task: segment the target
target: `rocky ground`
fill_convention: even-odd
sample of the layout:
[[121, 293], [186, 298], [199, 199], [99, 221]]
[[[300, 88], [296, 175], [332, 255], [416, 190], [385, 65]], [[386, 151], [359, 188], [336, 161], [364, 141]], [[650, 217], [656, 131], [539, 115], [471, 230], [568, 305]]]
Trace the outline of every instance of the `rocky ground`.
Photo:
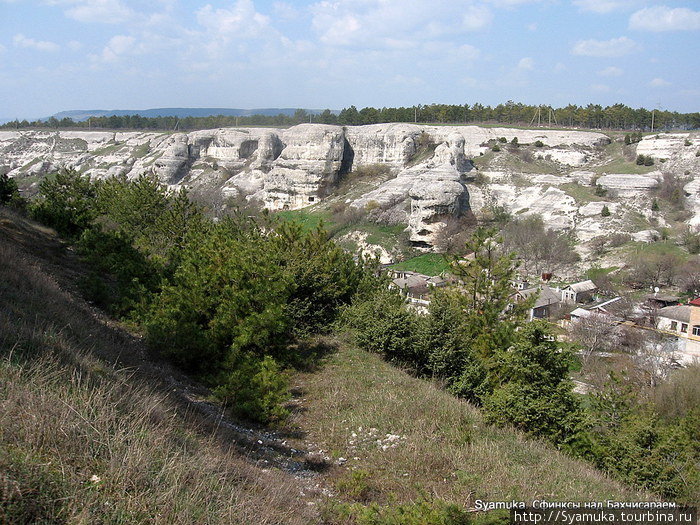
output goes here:
[[[253, 200], [272, 210], [297, 209], [320, 204], [331, 196], [359, 213], [370, 212], [378, 221], [406, 224], [412, 245], [429, 251], [448, 220], [469, 214], [486, 217], [499, 207], [516, 216], [540, 214], [548, 227], [573, 232], [582, 244], [612, 233], [626, 232], [643, 241], [658, 238], [660, 228], [700, 225], [700, 132], [646, 134], [640, 143], [624, 145], [623, 134], [607, 134], [590, 131], [386, 124], [352, 127], [303, 124], [288, 129], [230, 128], [183, 133], [172, 132], [0, 131], [0, 172], [10, 173], [25, 191], [32, 192], [45, 175], [65, 166], [99, 179], [122, 174], [130, 178], [151, 173], [173, 188], [185, 186], [209, 201], [225, 202], [228, 198]], [[681, 179], [686, 197], [685, 210], [652, 209], [661, 183], [669, 174]], [[361, 189], [339, 196], [344, 181], [363, 168], [387, 166], [382, 176], [367, 180]], [[638, 154], [653, 158], [653, 166], [635, 164]]]

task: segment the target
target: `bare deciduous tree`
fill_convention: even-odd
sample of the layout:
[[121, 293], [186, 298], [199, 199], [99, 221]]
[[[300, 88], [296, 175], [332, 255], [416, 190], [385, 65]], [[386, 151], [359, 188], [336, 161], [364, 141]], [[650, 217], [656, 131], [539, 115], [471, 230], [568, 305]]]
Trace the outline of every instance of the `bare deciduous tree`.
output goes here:
[[522, 263], [521, 267], [526, 273], [539, 275], [543, 272], [555, 272], [579, 260], [578, 254], [574, 251], [570, 237], [565, 233], [545, 228], [542, 218], [537, 215], [532, 215], [508, 223], [503, 230], [504, 248], [508, 251], [515, 252]]

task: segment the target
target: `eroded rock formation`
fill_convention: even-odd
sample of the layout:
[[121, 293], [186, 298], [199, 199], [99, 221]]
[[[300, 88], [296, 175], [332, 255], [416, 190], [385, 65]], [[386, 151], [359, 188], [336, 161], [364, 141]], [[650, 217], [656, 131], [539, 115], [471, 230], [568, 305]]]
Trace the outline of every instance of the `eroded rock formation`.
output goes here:
[[[663, 218], [651, 216], [650, 206], [655, 189], [669, 172], [683, 179], [690, 225], [700, 225], [700, 133], [663, 133], [646, 136], [638, 145], [626, 146], [627, 162], [639, 153], [655, 160], [654, 171], [620, 174], [604, 169], [613, 160], [605, 146], [611, 142], [605, 134], [595, 132], [391, 124], [350, 127], [305, 124], [283, 130], [268, 128], [232, 128], [196, 131], [191, 133], [75, 131], [0, 131], [0, 170], [15, 178], [25, 191], [32, 192], [44, 175], [65, 166], [97, 178], [123, 175], [132, 178], [148, 172], [173, 188], [184, 186], [211, 199], [254, 199], [269, 209], [297, 209], [323, 201], [352, 170], [377, 164], [390, 167], [390, 174], [345, 199], [349, 206], [370, 212], [378, 220], [406, 224], [413, 244], [428, 248], [448, 220], [469, 213], [486, 216], [498, 205], [514, 216], [538, 213], [549, 227], [573, 231], [582, 242], [610, 232], [633, 230], [641, 215], [663, 226]], [[478, 174], [470, 160], [484, 155], [480, 170]], [[499, 141], [504, 151], [495, 155], [491, 150]], [[510, 143], [515, 137], [522, 148]], [[610, 215], [600, 213], [606, 205]]]

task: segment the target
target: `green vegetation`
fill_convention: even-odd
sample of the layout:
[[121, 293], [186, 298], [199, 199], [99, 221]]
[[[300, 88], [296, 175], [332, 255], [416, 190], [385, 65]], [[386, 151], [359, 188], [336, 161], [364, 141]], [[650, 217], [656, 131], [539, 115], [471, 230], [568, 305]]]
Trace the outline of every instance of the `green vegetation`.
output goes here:
[[[381, 510], [389, 514], [392, 508], [424, 502], [428, 494], [437, 507], [446, 504], [471, 507], [477, 498], [488, 501], [508, 499], [533, 500], [546, 493], [549, 500], [631, 500], [648, 499], [648, 495], [623, 486], [592, 468], [590, 464], [567, 456], [546, 441], [528, 439], [521, 433], [487, 424], [480, 410], [448, 393], [435, 382], [418, 378], [384, 361], [381, 357], [341, 342], [339, 350], [328, 357], [323, 367], [318, 371], [296, 374], [295, 381], [304, 392], [303, 409], [292, 419], [296, 426], [307, 431], [310, 440], [337, 456], [347, 458], [351, 471], [361, 473], [343, 475], [335, 485], [340, 498], [347, 501], [346, 505], [331, 504], [326, 514], [337, 517], [330, 523], [343, 522], [346, 516]], [[496, 518], [493, 514], [471, 513], [474, 519]], [[387, 442], [387, 434], [400, 437]]]
[[392, 269], [418, 272], [425, 275], [434, 276], [441, 275], [449, 270], [450, 264], [444, 255], [435, 253], [426, 253], [396, 264], [391, 266]]
[[115, 152], [125, 147], [125, 145], [111, 141], [104, 146], [93, 151], [92, 155], [96, 157], [107, 155]]
[[305, 231], [310, 231], [318, 229], [322, 224], [327, 228], [332, 228], [334, 225], [331, 214], [323, 210], [311, 207], [294, 210], [284, 210], [275, 212], [275, 216], [284, 221], [293, 221], [299, 224]]
[[652, 157], [639, 154], [636, 159], [636, 163], [637, 165], [652, 166], [654, 165], [654, 161]]
[[281, 406], [287, 395], [284, 369], [296, 360], [287, 350], [297, 337], [329, 330], [341, 306], [348, 303], [370, 273], [328, 239], [323, 229], [310, 230], [293, 221], [278, 223], [263, 215], [259, 222], [244, 216], [229, 217], [217, 223], [205, 218], [200, 209], [189, 200], [185, 192], [170, 193], [152, 177], [144, 176], [132, 182], [120, 177], [95, 183], [73, 171], [64, 171], [42, 182], [39, 198], [32, 207], [32, 215], [70, 237], [92, 269], [81, 285], [92, 300], [143, 328], [151, 347], [184, 369], [199, 375], [239, 416], [264, 422], [280, 419], [287, 414]]
[[[450, 392], [482, 407], [485, 420], [498, 426], [510, 426], [551, 441], [576, 456], [591, 460], [606, 471], [635, 485], [684, 502], [694, 502], [700, 485], [700, 471], [695, 463], [700, 455], [692, 434], [698, 431], [700, 421], [691, 409], [680, 420], [665, 422], [657, 416], [655, 407], [641, 401], [627, 405], [603, 391], [590, 403], [583, 403], [573, 394], [569, 374], [574, 362], [570, 347], [556, 342], [552, 328], [542, 321], [525, 322], [525, 313], [534, 299], [513, 303], [510, 282], [515, 276], [515, 255], [503, 255], [493, 231], [477, 229], [467, 248], [474, 255], [473, 259], [452, 262], [452, 271], [460, 280], [459, 290], [435, 290], [426, 316], [416, 317], [407, 310], [399, 297], [392, 297], [392, 290], [380, 289], [367, 300], [354, 304], [344, 313], [344, 320], [353, 331], [356, 344], [422, 376], [436, 379]], [[631, 275], [645, 286], [663, 284], [670, 274], [669, 261], [675, 260], [666, 249], [653, 256], [650, 252], [639, 258]], [[619, 410], [624, 405], [630, 409], [611, 421], [606, 419], [611, 410]]]
[[[516, 248], [522, 261], [538, 274], [537, 264], [567, 262], [571, 246], [565, 236], [549, 236], [539, 220], [511, 221], [504, 230], [505, 244], [493, 230], [478, 228], [465, 246], [470, 258], [450, 257], [450, 271], [459, 281], [459, 286], [434, 291], [427, 316], [420, 316], [407, 308], [403, 297], [367, 262], [356, 263], [319, 226], [320, 216], [310, 209], [273, 216], [265, 213], [256, 218], [237, 213], [213, 222], [183, 192], [171, 193], [147, 175], [134, 181], [118, 178], [94, 183], [74, 172], [62, 172], [43, 183], [31, 213], [70, 236], [81, 258], [93, 269], [81, 285], [93, 301], [104, 305], [143, 333], [149, 348], [200, 380], [237, 416], [254, 422], [282, 424], [290, 415], [289, 375], [318, 365], [319, 353], [307, 353], [312, 337], [345, 328], [358, 346], [421, 377], [438, 382], [448, 393], [481, 407], [483, 425], [517, 430], [547, 440], [571, 454], [591, 461], [609, 473], [666, 497], [692, 502], [700, 482], [697, 464], [699, 451], [688, 445], [698, 428], [694, 413], [686, 412], [673, 421], [665, 420], [647, 403], [628, 404], [629, 410], [612, 421], [604, 418], [623, 401], [604, 393], [584, 404], [573, 392], [569, 374], [574, 363], [571, 346], [557, 343], [552, 327], [543, 321], [526, 322], [533, 299], [515, 301], [511, 284], [519, 263], [511, 249]], [[374, 499], [373, 475], [351, 477], [337, 485], [353, 503], [335, 508], [358, 520], [391, 519], [398, 507], [415, 516], [461, 516], [461, 510], [450, 507], [455, 501], [439, 496], [421, 503], [416, 499], [391, 507]], [[669, 249], [633, 261], [635, 278], [645, 287], [670, 280], [667, 261], [676, 259]], [[451, 431], [457, 443], [473, 443], [473, 416]], [[398, 233], [404, 228], [377, 226], [367, 239], [371, 244]], [[380, 448], [383, 452], [400, 446], [402, 437], [386, 427]], [[427, 257], [406, 262], [428, 266], [438, 262]], [[528, 245], [546, 245], [548, 252], [528, 252]], [[351, 224], [336, 225], [336, 234]], [[377, 396], [371, 387], [360, 389]]]
[[0, 206], [7, 205], [16, 209], [25, 209], [27, 204], [25, 199], [20, 195], [17, 183], [14, 179], [3, 173], [0, 177]]
[[40, 157], [36, 157], [26, 164], [21, 167], [20, 170], [22, 172], [26, 172], [33, 166], [41, 162], [43, 162], [44, 159]]
[[605, 147], [606, 153], [613, 160], [603, 165], [594, 167], [593, 171], [600, 175], [607, 174], [646, 174], [656, 169], [651, 165], [640, 164], [635, 161], [635, 157], [624, 147], [618, 141], [614, 141]]
[[207, 424], [196, 411], [185, 408], [172, 383], [153, 371], [154, 367], [141, 358], [148, 352], [140, 340], [101, 318], [79, 297], [72, 294], [74, 278], [87, 270], [54, 234], [4, 207], [0, 211], [0, 331], [0, 521], [10, 524], [37, 523], [97, 523], [169, 525], [175, 523], [312, 523], [313, 516], [290, 475], [280, 471], [264, 474], [232, 445], [231, 437]]
[[576, 182], [569, 182], [558, 187], [577, 202], [576, 203], [581, 205], [600, 200], [599, 196], [595, 194], [596, 187], [592, 186], [585, 186]]
[[[293, 115], [280, 114], [275, 116], [255, 115], [250, 116], [168, 117], [147, 118], [137, 115], [90, 117], [90, 128], [123, 129], [154, 129], [167, 130], [210, 129], [223, 127], [272, 125], [277, 126], [287, 126], [310, 122], [326, 124], [353, 125], [372, 124], [384, 122], [412, 122], [438, 124], [454, 124], [485, 123], [489, 126], [507, 127], [526, 126], [541, 107], [510, 101], [493, 107], [479, 103], [459, 105], [439, 104], [418, 105], [410, 107], [386, 107], [380, 108], [366, 107], [359, 110], [354, 106], [342, 109], [338, 115], [328, 109], [316, 114], [310, 114], [302, 109], [297, 109]], [[644, 108], [633, 109], [620, 103], [605, 107], [595, 104], [580, 106], [570, 104], [564, 107], [550, 108], [555, 119], [561, 126], [595, 129], [632, 129], [643, 130], [649, 127], [651, 122], [651, 112]], [[669, 128], [696, 129], [700, 127], [700, 113], [683, 113], [655, 110], [656, 129]], [[58, 128], [85, 127], [85, 123], [66, 118], [59, 120], [52, 117], [45, 121], [14, 121], [3, 124], [0, 128], [15, 129], [31, 127], [38, 128]], [[641, 138], [641, 131], [631, 135]]]

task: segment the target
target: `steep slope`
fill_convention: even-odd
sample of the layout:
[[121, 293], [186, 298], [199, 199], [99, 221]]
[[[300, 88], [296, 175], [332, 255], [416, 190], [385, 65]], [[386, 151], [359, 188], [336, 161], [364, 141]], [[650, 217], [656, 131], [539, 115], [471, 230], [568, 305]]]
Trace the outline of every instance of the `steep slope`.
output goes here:
[[206, 400], [207, 391], [148, 353], [141, 340], [81, 300], [76, 289], [84, 269], [81, 262], [49, 231], [0, 207], [0, 489], [0, 513], [11, 522], [28, 522], [51, 518], [66, 521], [142, 523], [286, 523], [347, 522], [346, 504], [356, 501], [390, 506], [427, 499], [468, 507], [477, 499], [507, 500], [511, 499], [636, 500], [648, 497], [611, 481], [584, 463], [570, 459], [551, 446], [510, 431], [486, 427], [478, 411], [426, 381], [415, 379], [378, 358], [337, 341], [325, 341], [326, 346], [338, 348], [317, 370], [294, 375], [295, 414], [285, 429], [277, 433], [239, 425]]
[[142, 342], [90, 307], [75, 294], [76, 278], [84, 272], [79, 262], [50, 232], [0, 208], [0, 521], [11, 523], [261, 523], [309, 523], [317, 520], [308, 503], [318, 498], [313, 478], [303, 479], [303, 459], [274, 450], [276, 442], [261, 432], [231, 424], [215, 408], [202, 400], [203, 391], [165, 364], [150, 361]]
[[497, 501], [545, 499], [551, 501], [604, 501], [608, 499], [628, 501], [644, 500], [649, 496], [625, 487], [603, 475], [584, 462], [567, 457], [550, 444], [528, 438], [522, 434], [485, 425], [479, 411], [469, 404], [450, 395], [432, 383], [412, 377], [382, 360], [379, 356], [341, 344], [341, 350], [332, 356], [320, 372], [297, 376], [303, 409], [294, 421], [332, 456], [347, 465], [351, 472], [360, 472], [366, 490], [362, 496], [347, 490], [347, 479], [353, 475], [340, 472], [336, 485], [340, 487], [340, 495], [350, 499], [375, 501], [379, 503], [413, 501], [426, 494], [455, 504], [473, 507], [476, 500]]

